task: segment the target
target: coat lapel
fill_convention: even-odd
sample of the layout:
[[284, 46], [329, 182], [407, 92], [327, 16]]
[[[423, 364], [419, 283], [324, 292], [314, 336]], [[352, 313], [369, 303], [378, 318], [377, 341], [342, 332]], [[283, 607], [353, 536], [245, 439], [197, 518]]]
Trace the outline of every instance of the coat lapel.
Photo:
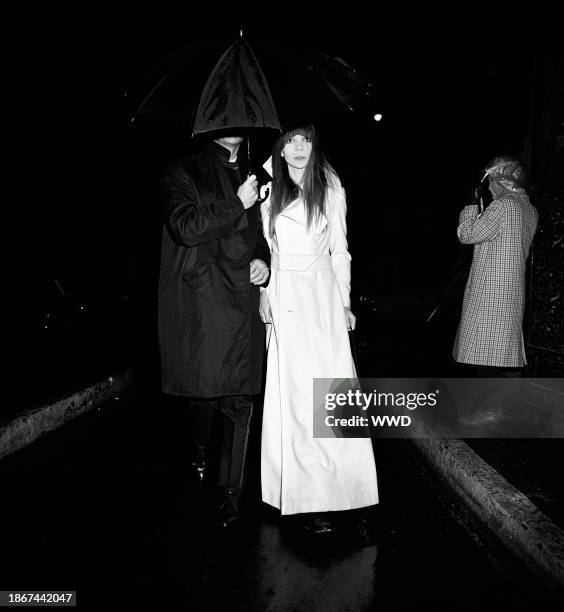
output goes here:
[[[307, 214], [301, 198], [299, 198], [290, 204], [281, 212], [279, 216], [283, 216], [305, 227], [307, 226]], [[315, 234], [322, 234], [327, 225], [327, 220], [325, 214], [321, 218], [313, 222], [311, 229]]]

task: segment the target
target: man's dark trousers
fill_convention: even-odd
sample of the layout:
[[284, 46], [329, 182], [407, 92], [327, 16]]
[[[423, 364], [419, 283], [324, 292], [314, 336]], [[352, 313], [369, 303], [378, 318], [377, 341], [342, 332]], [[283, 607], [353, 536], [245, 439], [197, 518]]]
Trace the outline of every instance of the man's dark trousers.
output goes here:
[[218, 475], [218, 485], [234, 491], [239, 494], [243, 487], [243, 482], [253, 406], [251, 397], [246, 395], [237, 395], [210, 399], [190, 399], [187, 409], [190, 412], [194, 439], [199, 446], [209, 450], [211, 443], [212, 421], [217, 414], [222, 420], [222, 436]]

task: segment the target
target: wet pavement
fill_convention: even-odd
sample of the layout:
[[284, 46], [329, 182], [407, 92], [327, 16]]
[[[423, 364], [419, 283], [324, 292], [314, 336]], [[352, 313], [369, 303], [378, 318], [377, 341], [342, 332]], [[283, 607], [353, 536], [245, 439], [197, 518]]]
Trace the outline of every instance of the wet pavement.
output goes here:
[[[2, 490], [2, 546], [1, 589], [77, 589], [78, 608], [101, 610], [118, 603], [122, 609], [138, 609], [142, 603], [159, 610], [367, 610], [418, 609], [425, 605], [435, 610], [474, 610], [479, 607], [559, 609], [548, 593], [479, 524], [429, 469], [410, 441], [380, 440], [376, 448], [381, 504], [364, 512], [338, 513], [336, 534], [314, 538], [304, 536], [291, 519], [280, 520], [278, 513], [260, 503], [258, 461], [260, 419], [255, 419], [248, 477], [247, 524], [234, 532], [222, 533], [214, 527], [209, 507], [203, 502], [188, 474], [186, 430], [179, 407], [152, 393], [129, 393], [83, 416], [0, 463]], [[361, 516], [367, 520], [368, 534], [359, 528]]]

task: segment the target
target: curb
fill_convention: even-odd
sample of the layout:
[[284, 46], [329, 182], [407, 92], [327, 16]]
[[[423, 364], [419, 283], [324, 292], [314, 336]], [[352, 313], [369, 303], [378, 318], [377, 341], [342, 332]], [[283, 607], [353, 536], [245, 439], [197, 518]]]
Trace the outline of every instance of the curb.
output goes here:
[[433, 437], [430, 429], [426, 426], [425, 437], [412, 438], [414, 443], [432, 465], [464, 499], [496, 535], [538, 575], [544, 579], [564, 597], [564, 531], [557, 526], [545, 515], [520, 491], [513, 486], [485, 461], [462, 440]]
[[133, 380], [132, 370], [128, 370], [117, 375], [76, 391], [70, 395], [28, 408], [0, 423], [0, 459], [15, 452], [28, 445], [41, 436], [59, 427], [68, 421], [86, 412], [117, 395], [129, 387]]

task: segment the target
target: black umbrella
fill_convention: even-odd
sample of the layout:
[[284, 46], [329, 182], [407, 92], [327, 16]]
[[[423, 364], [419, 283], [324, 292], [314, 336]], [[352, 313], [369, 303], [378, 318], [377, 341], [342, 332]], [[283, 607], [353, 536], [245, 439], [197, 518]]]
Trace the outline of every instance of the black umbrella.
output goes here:
[[181, 49], [154, 68], [148, 78], [141, 102], [133, 114], [133, 118], [142, 116], [178, 124], [196, 134], [230, 128], [271, 128], [281, 130], [301, 120], [319, 121], [334, 116], [337, 111], [370, 111], [371, 83], [359, 74], [342, 59], [328, 56], [316, 50], [304, 49], [299, 45], [291, 47], [260, 41], [249, 42], [243, 34], [227, 47], [223, 39]]
[[258, 127], [282, 130], [268, 84], [255, 55], [246, 40], [242, 37], [231, 45], [221, 57], [210, 74], [203, 90], [196, 113], [192, 130], [193, 134], [215, 131], [227, 128], [253, 128]]

